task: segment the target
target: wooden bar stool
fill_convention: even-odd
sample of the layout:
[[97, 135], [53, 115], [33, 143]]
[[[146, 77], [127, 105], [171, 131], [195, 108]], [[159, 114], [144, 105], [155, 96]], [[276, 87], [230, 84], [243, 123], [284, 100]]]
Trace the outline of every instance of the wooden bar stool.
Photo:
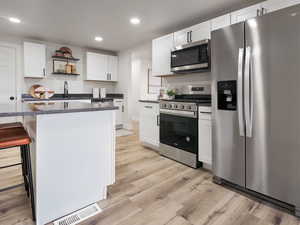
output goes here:
[[[30, 145], [31, 140], [28, 134], [24, 128], [21, 123], [12, 123], [8, 124], [0, 124], [0, 151], [11, 148], [20, 147], [21, 159], [21, 163], [13, 164], [0, 167], [2, 169], [22, 165], [22, 174], [24, 178], [24, 183], [27, 195], [31, 200], [32, 214], [34, 222], [35, 220], [35, 207], [34, 196], [33, 183], [31, 163], [30, 150]], [[6, 191], [23, 185], [24, 184], [20, 184], [0, 189], [0, 192]]]

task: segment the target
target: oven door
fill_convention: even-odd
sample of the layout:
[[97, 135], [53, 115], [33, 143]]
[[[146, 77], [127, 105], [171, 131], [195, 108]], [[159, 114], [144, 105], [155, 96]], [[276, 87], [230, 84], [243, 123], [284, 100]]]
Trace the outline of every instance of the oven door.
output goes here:
[[166, 114], [164, 113], [160, 113], [160, 143], [179, 149], [198, 155], [198, 118], [194, 118], [175, 115]]
[[193, 71], [197, 71], [205, 69], [209, 69], [209, 44], [207, 43], [183, 49], [172, 51], [171, 58], [171, 71], [177, 73], [175, 72]]

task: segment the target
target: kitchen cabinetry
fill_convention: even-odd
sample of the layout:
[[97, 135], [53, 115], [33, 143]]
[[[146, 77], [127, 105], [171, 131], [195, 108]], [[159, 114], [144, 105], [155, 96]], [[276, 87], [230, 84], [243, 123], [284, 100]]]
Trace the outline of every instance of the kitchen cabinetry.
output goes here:
[[86, 69], [87, 75], [86, 80], [103, 81], [117, 81], [118, 61], [118, 60], [117, 56], [112, 56], [95, 53], [89, 52], [87, 52], [86, 61]]
[[171, 71], [171, 53], [172, 49], [174, 46], [173, 34], [170, 34], [157, 39], [156, 39], [152, 41], [152, 72], [153, 76], [162, 76], [174, 74]]
[[233, 24], [241, 22], [258, 16], [261, 14], [261, 4], [256, 4], [249, 7], [236, 11], [231, 13], [231, 24]]
[[140, 103], [140, 110], [139, 131], [139, 136], [140, 140], [142, 143], [154, 148], [154, 149], [158, 149], [159, 145], [159, 104], [157, 103]]
[[24, 42], [24, 77], [33, 78], [44, 78], [46, 74], [46, 46], [42, 44], [33, 43], [29, 42]]
[[199, 107], [199, 133], [198, 131], [199, 138], [198, 159], [199, 161], [209, 165], [212, 165], [212, 133], [211, 112], [211, 107]]
[[122, 99], [114, 99], [113, 102], [114, 106], [118, 107], [118, 110], [116, 112], [116, 126], [118, 129], [123, 128], [123, 121], [124, 105], [124, 100]]
[[212, 19], [211, 24], [211, 31], [217, 30], [231, 25], [231, 15], [229, 14], [228, 14]]
[[174, 45], [177, 46], [184, 45], [189, 43], [198, 41], [206, 39], [210, 39], [211, 25], [211, 21], [207, 21], [202, 23], [201, 23], [185, 29], [174, 33]]
[[211, 21], [207, 21], [202, 23], [201, 23], [191, 27], [190, 40], [191, 42], [195, 42], [200, 41], [206, 39], [210, 39], [211, 37]]
[[269, 0], [261, 3], [262, 9], [262, 13], [264, 14], [272, 12], [278, 10], [288, 7], [298, 4], [300, 4], [300, 0]]
[[108, 77], [110, 81], [117, 81], [118, 79], [118, 57], [116, 56], [108, 56], [108, 76], [110, 77]]
[[174, 46], [179, 46], [187, 44], [187, 43], [191, 42], [190, 39], [190, 32], [192, 31], [191, 28], [188, 28], [181, 30], [174, 33]]

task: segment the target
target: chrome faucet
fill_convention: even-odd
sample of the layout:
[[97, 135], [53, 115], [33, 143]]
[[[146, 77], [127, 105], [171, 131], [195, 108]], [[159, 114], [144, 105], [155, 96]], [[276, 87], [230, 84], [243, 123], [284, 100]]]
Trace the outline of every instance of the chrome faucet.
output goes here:
[[66, 80], [64, 83], [64, 98], [70, 97], [69, 96], [69, 92], [68, 83]]

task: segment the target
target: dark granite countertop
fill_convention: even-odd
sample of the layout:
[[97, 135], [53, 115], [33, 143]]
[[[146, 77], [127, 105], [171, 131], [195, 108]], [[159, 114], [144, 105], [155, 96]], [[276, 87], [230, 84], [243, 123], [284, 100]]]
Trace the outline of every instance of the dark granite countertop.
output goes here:
[[50, 102], [34, 103], [18, 102], [16, 103], [0, 104], [0, 117], [4, 117], [27, 116], [33, 116], [43, 114], [71, 113], [78, 112], [100, 111], [109, 110], [117, 110], [119, 107], [114, 107], [112, 103], [108, 102], [100, 103], [92, 103], [70, 102]]
[[[28, 94], [22, 94], [22, 99], [24, 102], [29, 101], [58, 101], [63, 100], [67, 101], [72, 100], [88, 100], [93, 99], [93, 96], [94, 95], [86, 93], [88, 94], [81, 93], [83, 94], [69, 94], [68, 97], [65, 97], [64, 94], [54, 94], [54, 96], [49, 99], [37, 99]], [[121, 99], [125, 98], [123, 94], [113, 94], [111, 93], [106, 95], [106, 97], [107, 98], [101, 99], [105, 101], [106, 100]]]
[[159, 101], [157, 100], [139, 100], [139, 102], [146, 103], [159, 103]]

